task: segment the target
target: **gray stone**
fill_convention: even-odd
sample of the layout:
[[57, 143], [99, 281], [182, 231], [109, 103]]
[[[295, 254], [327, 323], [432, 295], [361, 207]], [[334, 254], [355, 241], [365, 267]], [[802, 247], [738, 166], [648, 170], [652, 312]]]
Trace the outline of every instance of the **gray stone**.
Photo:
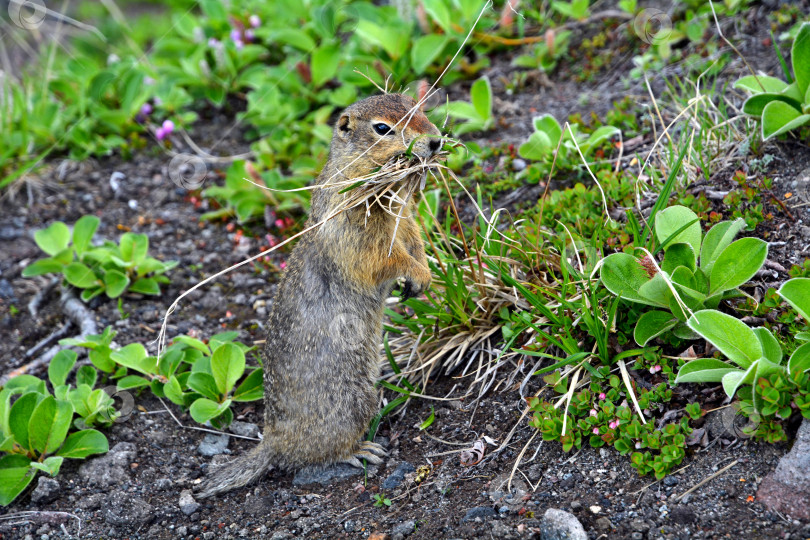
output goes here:
[[[357, 468], [345, 463], [340, 463], [324, 467], [307, 467], [298, 471], [293, 479], [293, 486], [297, 487], [314, 484], [327, 485], [334, 481], [338, 481], [363, 474], [363, 469]], [[378, 467], [370, 464], [367, 468], [370, 476], [376, 474]]]
[[492, 524], [491, 534], [492, 538], [504, 540], [517, 540], [519, 536], [514, 526], [510, 525], [501, 521], [494, 521]]
[[805, 419], [799, 429], [796, 440], [790, 452], [782, 457], [774, 472], [770, 473], [762, 482], [757, 493], [757, 500], [770, 509], [785, 513], [795, 519], [806, 520], [810, 519], [810, 507], [807, 503], [810, 498], [810, 421]]
[[407, 536], [415, 531], [415, 520], [409, 520], [398, 524], [394, 526], [391, 532], [392, 535], [398, 535]]
[[31, 502], [39, 504], [43, 504], [51, 502], [60, 496], [61, 486], [57, 480], [43, 476], [40, 476], [38, 480], [37, 486], [32, 493], [31, 498]]
[[390, 491], [395, 489], [401, 485], [404, 480], [406, 474], [415, 471], [415, 469], [409, 462], [401, 462], [394, 470], [383, 482], [381, 485], [381, 489], [385, 491]]
[[544, 514], [540, 524], [540, 536], [541, 540], [587, 540], [588, 537], [582, 525], [574, 515], [559, 509], [550, 508]]
[[115, 445], [107, 454], [87, 461], [80, 466], [78, 474], [89, 485], [104, 487], [110, 487], [117, 486], [129, 480], [129, 465], [136, 459], [137, 451], [135, 444], [127, 442], [122, 442]]
[[259, 434], [259, 426], [253, 423], [243, 422], [234, 420], [228, 428], [229, 431], [237, 435], [248, 437], [252, 437], [256, 438]]
[[104, 519], [109, 525], [123, 527], [130, 529], [136, 529], [146, 525], [155, 517], [154, 508], [141, 498], [123, 492], [115, 491], [104, 499], [103, 508], [102, 508]]
[[191, 490], [182, 490], [179, 500], [178, 505], [180, 509], [184, 514], [188, 516], [192, 514], [198, 510], [201, 506], [193, 497]]
[[687, 506], [683, 505], [673, 507], [669, 515], [672, 520], [677, 523], [684, 525], [697, 521], [697, 516], [693, 510]]
[[199, 445], [197, 449], [198, 453], [204, 456], [209, 457], [225, 453], [230, 453], [227, 449], [228, 443], [231, 438], [227, 435], [217, 435], [210, 433], [205, 435], [203, 440]]
[[495, 510], [491, 507], [487, 506], [482, 506], [478, 507], [475, 507], [468, 510], [465, 515], [462, 519], [462, 523], [468, 522], [478, 518], [484, 519], [494, 517], [496, 514]]

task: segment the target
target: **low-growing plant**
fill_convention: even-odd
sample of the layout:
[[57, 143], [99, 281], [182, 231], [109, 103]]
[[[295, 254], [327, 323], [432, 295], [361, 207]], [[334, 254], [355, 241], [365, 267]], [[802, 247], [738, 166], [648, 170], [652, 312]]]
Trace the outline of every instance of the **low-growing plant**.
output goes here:
[[98, 217], [87, 215], [79, 219], [74, 225], [72, 233], [65, 223], [57, 221], [45, 229], [37, 230], [34, 235], [35, 242], [49, 257], [40, 259], [27, 266], [21, 274], [25, 277], [54, 273], [61, 274], [65, 282], [82, 290], [81, 297], [86, 302], [103, 293], [112, 298], [117, 298], [127, 291], [150, 295], [160, 295], [160, 285], [170, 282], [164, 274], [179, 263], [175, 261], [165, 262], [148, 256], [149, 241], [147, 235], [128, 232], [123, 234], [118, 244], [108, 241], [97, 247], [92, 245], [92, 240], [100, 222]]
[[622, 134], [618, 128], [611, 126], [600, 126], [590, 134], [580, 133], [580, 125], [572, 124], [570, 130], [564, 129], [550, 113], [535, 118], [533, 122], [535, 130], [530, 136], [528, 140], [520, 146], [518, 151], [522, 158], [545, 163], [549, 166], [559, 145], [559, 150], [556, 155], [555, 166], [559, 169], [568, 170], [581, 161], [575, 146], [579, 146], [583, 156], [587, 159], [594, 150], [613, 137]]
[[[704, 358], [692, 360], [681, 367], [675, 382], [720, 382], [729, 399], [739, 393], [742, 398], [750, 400], [757, 411], [769, 415], [775, 414], [784, 419], [790, 416], [790, 401], [780, 399], [775, 388], [766, 389], [767, 383], [762, 382], [775, 374], [786, 373], [791, 376], [810, 371], [810, 332], [802, 332], [796, 335], [797, 339], [808, 342], [801, 345], [792, 353], [784, 365], [783, 349], [771, 331], [763, 327], [752, 329], [738, 319], [716, 310], [702, 310], [694, 313], [687, 322], [690, 329], [714, 345], [733, 365], [719, 359]], [[778, 292], [805, 320], [810, 321], [810, 278], [795, 278], [785, 282]]]
[[71, 400], [59, 399], [49, 393], [43, 380], [29, 375], [21, 375], [10, 380], [0, 391], [0, 477], [0, 505], [6, 506], [22, 493], [40, 471], [53, 476], [57, 475], [65, 458], [82, 459], [91, 455], [108, 452], [108, 442], [103, 434], [93, 429], [85, 429], [70, 433], [75, 410]]
[[519, 55], [512, 62], [513, 66], [524, 68], [540, 70], [546, 73], [551, 73], [556, 68], [558, 63], [567, 53], [571, 38], [571, 31], [565, 30], [557, 32], [548, 32], [547, 39], [536, 44], [531, 54]]
[[763, 264], [768, 252], [767, 243], [757, 238], [732, 239], [746, 226], [742, 219], [717, 223], [703, 236], [698, 216], [686, 207], [674, 206], [657, 213], [655, 217], [654, 233], [664, 254], [663, 260], [658, 265], [646, 254], [639, 258], [627, 253], [614, 253], [605, 258], [600, 273], [601, 281], [610, 292], [628, 301], [659, 308], [642, 314], [635, 327], [634, 338], [639, 345], [645, 345], [655, 338], [669, 332], [681, 339], [695, 339], [699, 336], [687, 322], [692, 312], [717, 308], [721, 301], [742, 295], [738, 288], [750, 280]]
[[492, 112], [492, 93], [491, 84], [488, 77], [484, 76], [473, 83], [470, 90], [470, 98], [471, 102], [457, 101], [450, 102], [448, 105], [437, 108], [435, 113], [431, 114], [432, 117], [438, 117], [447, 114], [452, 118], [465, 121], [451, 128], [455, 136], [474, 131], [485, 131], [491, 129], [494, 125], [494, 118]]
[[789, 73], [785, 73], [787, 82], [775, 77], [763, 75], [754, 75], [743, 77], [735, 82], [734, 87], [745, 90], [753, 94], [743, 103], [743, 112], [761, 120], [761, 133], [764, 141], [810, 124], [810, 22], [805, 22], [799, 29], [791, 50], [791, 58], [793, 73], [792, 81]]

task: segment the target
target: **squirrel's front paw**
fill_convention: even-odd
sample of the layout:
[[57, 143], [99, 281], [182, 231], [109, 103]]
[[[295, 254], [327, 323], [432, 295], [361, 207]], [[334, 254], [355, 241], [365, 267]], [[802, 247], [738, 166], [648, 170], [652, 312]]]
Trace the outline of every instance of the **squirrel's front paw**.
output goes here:
[[401, 299], [404, 300], [422, 295], [428, 288], [430, 284], [430, 280], [424, 281], [419, 281], [410, 278], [406, 278], [402, 292]]

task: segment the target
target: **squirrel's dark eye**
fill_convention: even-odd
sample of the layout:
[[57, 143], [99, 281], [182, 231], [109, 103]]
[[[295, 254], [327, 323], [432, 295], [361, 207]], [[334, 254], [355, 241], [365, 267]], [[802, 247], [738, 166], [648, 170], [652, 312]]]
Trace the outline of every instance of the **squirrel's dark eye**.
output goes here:
[[388, 134], [392, 132], [392, 128], [386, 124], [384, 123], [374, 123], [373, 127], [376, 133], [382, 136]]

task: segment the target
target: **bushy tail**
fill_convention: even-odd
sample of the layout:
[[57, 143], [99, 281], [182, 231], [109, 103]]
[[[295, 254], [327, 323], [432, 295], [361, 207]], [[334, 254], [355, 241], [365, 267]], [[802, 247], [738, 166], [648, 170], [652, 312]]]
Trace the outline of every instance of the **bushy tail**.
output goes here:
[[272, 465], [270, 449], [266, 439], [246, 455], [231, 461], [213, 470], [195, 489], [196, 498], [205, 498], [245, 486], [259, 479]]

